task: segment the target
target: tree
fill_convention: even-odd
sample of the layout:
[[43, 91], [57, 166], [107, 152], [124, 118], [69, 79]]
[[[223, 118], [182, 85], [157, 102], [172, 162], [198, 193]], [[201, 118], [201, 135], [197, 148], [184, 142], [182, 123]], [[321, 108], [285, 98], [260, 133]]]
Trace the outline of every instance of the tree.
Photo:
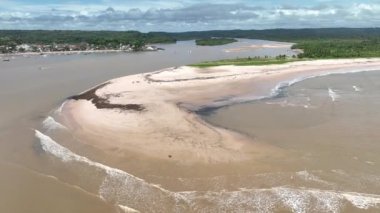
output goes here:
[[145, 41], [141, 40], [143, 39], [139, 39], [137, 40], [136, 40], [131, 43], [133, 51], [139, 51], [143, 50], [143, 48], [145, 45]]

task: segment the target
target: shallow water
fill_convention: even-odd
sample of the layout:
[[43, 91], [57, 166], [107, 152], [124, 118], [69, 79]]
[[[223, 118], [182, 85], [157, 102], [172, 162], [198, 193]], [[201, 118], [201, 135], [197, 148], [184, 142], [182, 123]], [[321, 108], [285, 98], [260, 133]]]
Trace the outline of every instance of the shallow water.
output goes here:
[[[262, 142], [271, 144], [294, 153], [289, 158], [270, 162], [274, 167], [281, 164], [281, 171], [276, 175], [280, 176], [291, 173], [291, 179], [282, 178], [283, 184], [299, 187], [337, 191], [356, 192], [380, 195], [380, 158], [379, 154], [380, 148], [380, 133], [379, 129], [380, 123], [380, 72], [375, 71], [350, 74], [340, 74], [314, 78], [302, 81], [282, 90], [276, 97], [245, 103], [233, 105], [210, 111], [202, 116], [210, 123], [240, 132]], [[380, 211], [380, 206], [378, 202], [366, 210], [375, 212]], [[343, 204], [336, 209], [348, 211]], [[312, 210], [314, 207], [310, 206], [305, 209]], [[335, 196], [328, 198], [333, 201]], [[311, 205], [315, 201], [309, 200]], [[350, 211], [359, 211], [354, 208]], [[306, 180], [306, 184], [301, 182]]]
[[52, 120], [60, 117], [51, 112], [52, 118], [46, 119], [47, 127], [44, 134], [36, 131], [35, 135], [39, 140], [40, 154], [54, 162], [53, 167], [44, 172], [52, 172], [66, 183], [77, 184], [87, 191], [100, 196], [109, 203], [127, 206], [145, 212], [374, 212], [378, 212], [380, 205], [379, 185], [380, 179], [376, 165], [379, 161], [375, 153], [379, 150], [376, 143], [378, 120], [376, 116], [378, 107], [378, 72], [361, 72], [363, 73], [334, 75], [305, 80], [279, 91], [276, 97], [221, 108], [203, 115], [208, 122], [246, 134], [261, 143], [266, 143], [285, 151], [284, 155], [267, 154], [251, 161], [210, 165], [177, 165], [150, 159], [125, 153], [125, 157], [108, 156], [93, 147], [87, 147], [69, 136], [62, 126]]
[[[152, 71], [168, 67], [177, 66], [209, 60], [249, 56], [272, 56], [280, 54], [293, 54], [289, 49], [256, 49], [240, 52], [226, 52], [225, 49], [270, 42], [250, 40], [242, 40], [239, 42], [220, 47], [196, 47], [193, 41], [181, 42], [177, 44], [160, 45], [165, 51], [156, 52], [105, 54], [92, 54], [88, 55], [13, 57], [10, 62], [0, 61], [0, 140], [1, 183], [0, 211], [9, 212], [99, 212], [108, 212], [117, 211], [113, 204], [125, 204], [139, 207], [146, 210], [156, 210], [152, 204], [160, 200], [167, 202], [166, 210], [177, 202], [184, 206], [188, 206], [182, 194], [172, 193], [150, 185], [137, 179], [122, 171], [92, 162], [67, 150], [40, 134], [35, 134], [35, 128], [47, 135], [52, 135], [60, 142], [70, 141], [70, 137], [53, 128], [63, 128], [54, 122], [52, 117], [46, 120], [50, 116], [54, 116], [54, 112], [67, 97], [77, 94], [95, 85], [116, 77]], [[94, 154], [89, 147], [76, 147], [85, 154]], [[142, 191], [139, 197], [134, 194], [127, 194], [132, 190]], [[152, 191], [158, 193], [147, 196]], [[60, 152], [51, 152], [53, 150], [60, 150]], [[106, 201], [100, 200], [99, 195]], [[53, 155], [45, 155], [49, 152]], [[126, 177], [130, 178], [128, 183]]]

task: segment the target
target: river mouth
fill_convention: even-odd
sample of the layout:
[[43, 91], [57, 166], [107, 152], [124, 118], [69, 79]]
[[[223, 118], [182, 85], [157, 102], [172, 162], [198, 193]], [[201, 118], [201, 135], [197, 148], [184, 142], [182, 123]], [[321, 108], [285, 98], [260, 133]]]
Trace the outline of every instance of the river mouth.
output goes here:
[[[165, 51], [130, 54], [119, 53], [79, 55], [68, 55], [28, 56], [10, 57], [10, 62], [0, 62], [0, 130], [0, 158], [2, 171], [9, 174], [2, 177], [4, 181], [0, 187], [7, 199], [0, 199], [0, 211], [9, 212], [39, 212], [43, 211], [58, 212], [67, 212], [67, 208], [61, 207], [60, 204], [68, 204], [73, 212], [117, 212], [118, 210], [112, 207], [115, 202], [103, 202], [98, 195], [98, 181], [88, 181], [84, 170], [76, 165], [70, 174], [70, 166], [53, 157], [49, 157], [42, 149], [39, 141], [35, 136], [35, 129], [42, 131], [47, 135], [56, 136], [54, 139], [63, 144], [65, 140], [59, 140], [67, 136], [61, 130], [45, 128], [53, 123], [54, 111], [59, 108], [66, 98], [79, 93], [110, 79], [127, 75], [148, 72], [165, 68], [196, 63], [207, 60], [212, 60], [259, 55], [293, 54], [290, 48], [266, 49], [229, 53], [225, 52], [225, 49], [256, 44], [276, 43], [274, 42], [243, 39], [236, 43], [220, 47], [198, 47], [194, 45], [194, 41], [179, 42], [175, 44], [160, 45]], [[83, 146], [74, 151], [85, 154], [97, 154], [91, 148]], [[42, 187], [38, 190], [37, 185], [55, 177], [59, 181], [49, 181], [48, 187]], [[16, 178], [17, 174], [23, 174], [23, 178]], [[64, 196], [65, 193], [73, 196]], [[87, 193], [81, 189], [86, 188]], [[16, 196], [20, 194], [24, 196]]]
[[[29, 194], [47, 200], [55, 200], [62, 189], [77, 193], [81, 199], [73, 205], [73, 209], [85, 209], [89, 206], [101, 206], [101, 211], [116, 212], [119, 205], [136, 209], [145, 212], [191, 212], [204, 210], [212, 212], [226, 212], [234, 210], [263, 212], [280, 211], [303, 212], [311, 208], [317, 211], [367, 211], [376, 211], [379, 201], [376, 188], [369, 190], [376, 180], [377, 176], [368, 176], [376, 165], [371, 168], [372, 161], [366, 162], [369, 172], [364, 175], [338, 168], [322, 171], [316, 167], [305, 168], [301, 163], [293, 164], [298, 159], [297, 150], [291, 149], [290, 155], [286, 157], [274, 155], [263, 156], [260, 163], [253, 161], [242, 164], [223, 164], [210, 170], [210, 167], [185, 167], [180, 171], [169, 172], [176, 164], [163, 164], [156, 160], [147, 161], [143, 156], [132, 153], [124, 153], [123, 162], [106, 155], [103, 151], [77, 141], [65, 130], [65, 126], [59, 123], [60, 106], [65, 98], [112, 78], [129, 74], [149, 71], [199, 60], [198, 56], [188, 61], [183, 55], [190, 56], [188, 51], [171, 62], [161, 62], [169, 58], [166, 54], [157, 57], [149, 53], [147, 57], [158, 63], [159, 67], [147, 67], [140, 65], [129, 67], [132, 62], [145, 61], [143, 57], [135, 56], [127, 60], [125, 55], [101, 56], [90, 57], [82, 61], [64, 61], [42, 64], [49, 69], [40, 69], [23, 63], [21, 68], [8, 68], [19, 76], [3, 79], [2, 86], [8, 90], [2, 90], [4, 97], [11, 101], [5, 103], [1, 121], [7, 124], [1, 126], [2, 161], [9, 161], [38, 172], [44, 179], [46, 175], [57, 177], [61, 189], [56, 187], [49, 196], [42, 195], [30, 187]], [[19, 82], [26, 87], [13, 87], [8, 81], [26, 73], [29, 77], [35, 75], [37, 76]], [[110, 70], [105, 64], [114, 64], [115, 71]], [[328, 88], [324, 88], [323, 94], [330, 98]], [[359, 179], [361, 185], [350, 186]], [[178, 55], [179, 50], [175, 49], [170, 54]], [[11, 176], [6, 180], [11, 186], [12, 180]], [[18, 201], [28, 206], [24, 198]], [[30, 212], [40, 212], [36, 206]], [[10, 98], [16, 94], [18, 98], [14, 101]], [[69, 82], [73, 84], [69, 87], [62, 86]], [[290, 147], [282, 147], [276, 143], [272, 143], [282, 149]], [[207, 48], [207, 55], [214, 50]], [[331, 86], [332, 92], [340, 93]], [[176, 156], [166, 157], [175, 160]], [[31, 87], [29, 81], [36, 85]], [[218, 126], [224, 126], [221, 121]], [[77, 69], [88, 70], [82, 72]], [[14, 196], [14, 200], [20, 199]], [[301, 122], [299, 126], [305, 125]], [[180, 50], [185, 50], [187, 46]]]
[[[109, 202], [124, 205], [143, 211], [153, 211], [158, 206], [146, 204], [146, 200], [163, 203], [160, 207], [159, 211], [174, 211], [183, 212], [207, 209], [212, 212], [227, 211], [239, 208], [243, 211], [287, 211], [298, 212], [309, 211], [313, 212], [328, 211], [374, 211], [379, 207], [380, 199], [378, 194], [379, 186], [378, 182], [379, 176], [375, 165], [379, 161], [375, 151], [379, 149], [374, 141], [378, 136], [371, 127], [376, 128], [377, 98], [378, 83], [365, 82], [380, 77], [377, 71], [348, 74], [330, 75], [301, 81], [289, 87], [280, 86], [277, 96], [269, 98], [262, 98], [253, 102], [229, 105], [202, 115], [205, 120], [214, 125], [240, 132], [254, 139], [286, 151], [287, 152], [271, 153], [254, 160], [235, 163], [227, 163], [209, 166], [195, 165], [190, 166], [171, 164], [166, 161], [152, 160], [128, 152], [121, 162], [113, 161], [100, 151], [89, 147], [79, 147], [77, 142], [65, 142], [63, 133], [50, 133], [53, 139], [36, 131], [36, 137], [40, 139], [42, 150], [63, 162], [68, 173], [78, 173], [74, 168], [96, 176], [82, 186], [87, 190], [96, 193]], [[81, 155], [74, 154], [70, 149]]]

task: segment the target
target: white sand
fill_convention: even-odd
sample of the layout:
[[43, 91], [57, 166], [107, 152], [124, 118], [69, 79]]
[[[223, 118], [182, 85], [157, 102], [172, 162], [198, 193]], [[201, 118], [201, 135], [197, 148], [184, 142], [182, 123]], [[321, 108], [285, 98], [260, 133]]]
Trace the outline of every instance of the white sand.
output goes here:
[[140, 153], [151, 158], [174, 160], [184, 164], [233, 162], [248, 160], [258, 156], [262, 153], [280, 152], [274, 148], [268, 145], [261, 144], [236, 133], [209, 125], [204, 122], [194, 113], [188, 109], [197, 109], [203, 106], [219, 104], [226, 104], [229, 100], [215, 101], [228, 97], [235, 97], [255, 98], [269, 95], [272, 89], [282, 82], [288, 82], [325, 74], [380, 70], [380, 59], [346, 59], [342, 60], [324, 60], [297, 62], [281, 65], [253, 66], [223, 66], [204, 69], [189, 67], [172, 68], [150, 73], [134, 75], [111, 80], [109, 84], [96, 91], [97, 96], [107, 98], [111, 104], [142, 104], [146, 109], [142, 111], [111, 109], [97, 109], [94, 104], [89, 101], [83, 100], [76, 101], [72, 100], [67, 102], [63, 110], [64, 124], [83, 142], [110, 152], [111, 154], [127, 152]]
[[265, 49], [263, 48], [270, 49], [274, 49], [285, 48], [289, 49], [294, 45], [291, 43], [275, 43], [271, 44], [257, 44], [246, 46], [244, 46], [236, 48], [225, 49], [225, 52], [235, 52], [250, 51], [254, 49]]

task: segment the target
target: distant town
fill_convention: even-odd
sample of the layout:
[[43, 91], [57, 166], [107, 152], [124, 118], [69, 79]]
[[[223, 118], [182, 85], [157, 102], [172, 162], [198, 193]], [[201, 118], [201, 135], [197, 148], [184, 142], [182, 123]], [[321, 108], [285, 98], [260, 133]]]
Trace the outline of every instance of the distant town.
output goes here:
[[58, 44], [52, 43], [54, 44], [23, 44], [15, 45], [17, 44], [3, 45], [0, 46], [0, 54], [13, 54], [34, 53], [47, 54], [51, 53], [78, 52], [110, 52], [121, 51], [125, 52], [142, 51], [153, 51], [162, 50], [162, 49], [152, 45], [141, 44], [137, 45], [130, 44], [108, 45], [98, 45], [85, 43], [73, 44]]

